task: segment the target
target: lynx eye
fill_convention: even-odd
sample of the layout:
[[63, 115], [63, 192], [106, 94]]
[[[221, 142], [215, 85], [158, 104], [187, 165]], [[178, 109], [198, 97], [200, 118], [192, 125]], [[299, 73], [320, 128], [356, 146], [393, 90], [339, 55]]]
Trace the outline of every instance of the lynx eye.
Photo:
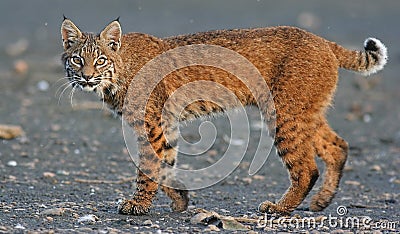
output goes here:
[[97, 59], [95, 65], [96, 63], [96, 66], [100, 67], [105, 65], [107, 62], [107, 58], [104, 56], [102, 56]]
[[81, 66], [83, 63], [82, 59], [78, 56], [74, 56], [71, 58], [71, 62], [77, 66]]

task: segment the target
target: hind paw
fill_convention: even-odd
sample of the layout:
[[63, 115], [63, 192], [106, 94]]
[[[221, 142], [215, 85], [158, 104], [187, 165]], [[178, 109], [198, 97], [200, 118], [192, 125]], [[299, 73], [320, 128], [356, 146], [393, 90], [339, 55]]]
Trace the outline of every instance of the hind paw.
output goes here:
[[279, 206], [279, 205], [269, 201], [265, 201], [261, 203], [258, 208], [259, 212], [263, 213], [276, 214], [282, 215], [286, 215], [290, 214], [290, 211], [287, 210]]
[[326, 208], [330, 204], [333, 197], [333, 193], [331, 192], [325, 194], [321, 192], [312, 197], [312, 198], [310, 206], [310, 210], [315, 212], [320, 211], [321, 211]]

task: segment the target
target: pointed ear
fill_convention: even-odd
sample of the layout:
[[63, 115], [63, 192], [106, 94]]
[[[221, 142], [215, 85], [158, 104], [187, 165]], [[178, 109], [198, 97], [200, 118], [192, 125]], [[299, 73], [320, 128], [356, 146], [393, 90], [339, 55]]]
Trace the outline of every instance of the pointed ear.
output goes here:
[[81, 31], [76, 27], [72, 21], [66, 18], [65, 18], [62, 23], [61, 28], [61, 32], [64, 49], [65, 50], [69, 48], [74, 44], [77, 42], [78, 42], [82, 35]]
[[117, 51], [118, 51], [121, 45], [121, 40], [122, 32], [120, 24], [117, 19], [105, 27], [101, 33], [100, 34], [100, 39], [105, 41], [106, 43], [112, 50]]

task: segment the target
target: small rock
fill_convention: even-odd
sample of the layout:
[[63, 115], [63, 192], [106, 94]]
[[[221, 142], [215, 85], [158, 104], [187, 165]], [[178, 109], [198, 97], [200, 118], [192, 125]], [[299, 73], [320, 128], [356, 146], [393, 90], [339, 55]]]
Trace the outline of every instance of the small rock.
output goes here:
[[213, 231], [218, 232], [221, 230], [215, 225], [209, 224], [211, 225], [206, 226], [208, 227], [204, 229], [205, 233], [207, 231]]
[[54, 220], [54, 218], [49, 216], [47, 216], [46, 219], [46, 221], [51, 222], [55, 221]]
[[229, 217], [228, 219], [228, 217], [226, 218], [221, 219], [222, 223], [222, 227], [224, 230], [239, 231], [246, 231], [250, 230], [250, 228], [246, 226], [232, 218]]
[[94, 223], [100, 219], [96, 216], [92, 214], [88, 214], [90, 215], [86, 215], [78, 218], [77, 222], [80, 223]]
[[265, 176], [259, 175], [255, 175], [252, 177], [256, 180], [264, 180], [265, 178]]
[[210, 149], [212, 150], [207, 151], [207, 154], [211, 156], [217, 156], [218, 155], [218, 151], [216, 150]]
[[27, 229], [25, 227], [18, 223], [14, 228], [17, 229], [21, 229], [22, 230]]
[[29, 68], [29, 67], [26, 61], [24, 60], [16, 60], [14, 63], [14, 71], [18, 74], [22, 75], [26, 74]]
[[346, 164], [343, 170], [346, 171], [353, 171], [354, 170], [353, 166], [347, 165]]
[[378, 172], [382, 171], [381, 167], [378, 165], [374, 165], [370, 167], [370, 170], [373, 171], [377, 171]]
[[0, 138], [8, 140], [11, 139], [22, 136], [24, 133], [24, 132], [20, 126], [10, 125], [0, 125]]
[[57, 170], [56, 174], [61, 175], [69, 175], [70, 173], [70, 172], [63, 170]]
[[157, 224], [153, 224], [152, 226], [151, 224], [151, 228], [158, 229], [161, 227]]
[[242, 181], [248, 184], [251, 184], [252, 183], [252, 179], [249, 177], [245, 177], [247, 178], [243, 178]]
[[361, 184], [361, 183], [357, 181], [348, 180], [347, 179], [344, 183], [348, 185], [360, 186]]
[[29, 41], [27, 39], [21, 38], [23, 39], [20, 39], [14, 43], [11, 44], [6, 47], [6, 52], [9, 56], [13, 56], [14, 57], [20, 55], [26, 51], [28, 49], [29, 45]]
[[51, 172], [44, 172], [43, 175], [45, 178], [52, 178], [56, 176], [56, 174]]
[[14, 167], [18, 166], [17, 165], [17, 162], [12, 160], [12, 161], [7, 162], [7, 166]]
[[363, 121], [366, 123], [372, 122], [371, 121], [372, 118], [370, 114], [364, 114], [363, 117]]
[[50, 216], [48, 215], [55, 216], [62, 216], [64, 214], [65, 210], [64, 208], [50, 208], [52, 209], [47, 209], [41, 212], [40, 214], [43, 215]]
[[151, 220], [147, 219], [149, 220], [145, 220], [143, 223], [144, 226], [151, 226], [153, 224]]
[[207, 219], [209, 216], [209, 214], [203, 213], [199, 213], [197, 214], [191, 218], [190, 223], [193, 224], [204, 224], [203, 220]]
[[51, 131], [56, 132], [57, 132], [61, 129], [61, 125], [57, 124], [52, 124], [50, 128], [51, 128]]
[[43, 80], [39, 81], [37, 84], [37, 88], [39, 91], [43, 91], [43, 92], [48, 90], [50, 85], [49, 84], [47, 81]]

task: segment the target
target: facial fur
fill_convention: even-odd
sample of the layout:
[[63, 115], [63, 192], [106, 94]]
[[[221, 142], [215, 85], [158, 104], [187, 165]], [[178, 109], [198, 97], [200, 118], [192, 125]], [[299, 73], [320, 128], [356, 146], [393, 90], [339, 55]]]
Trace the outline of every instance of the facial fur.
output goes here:
[[64, 65], [66, 78], [69, 80], [72, 87], [78, 87], [83, 90], [88, 92], [93, 91], [99, 94], [103, 99], [105, 93], [115, 93], [119, 85], [117, 69], [120, 58], [117, 53], [120, 46], [121, 29], [118, 23], [114, 21], [103, 30], [100, 34], [96, 35], [89, 33], [81, 32], [70, 20], [65, 19], [62, 25], [61, 31], [64, 49], [62, 56], [62, 61]]

